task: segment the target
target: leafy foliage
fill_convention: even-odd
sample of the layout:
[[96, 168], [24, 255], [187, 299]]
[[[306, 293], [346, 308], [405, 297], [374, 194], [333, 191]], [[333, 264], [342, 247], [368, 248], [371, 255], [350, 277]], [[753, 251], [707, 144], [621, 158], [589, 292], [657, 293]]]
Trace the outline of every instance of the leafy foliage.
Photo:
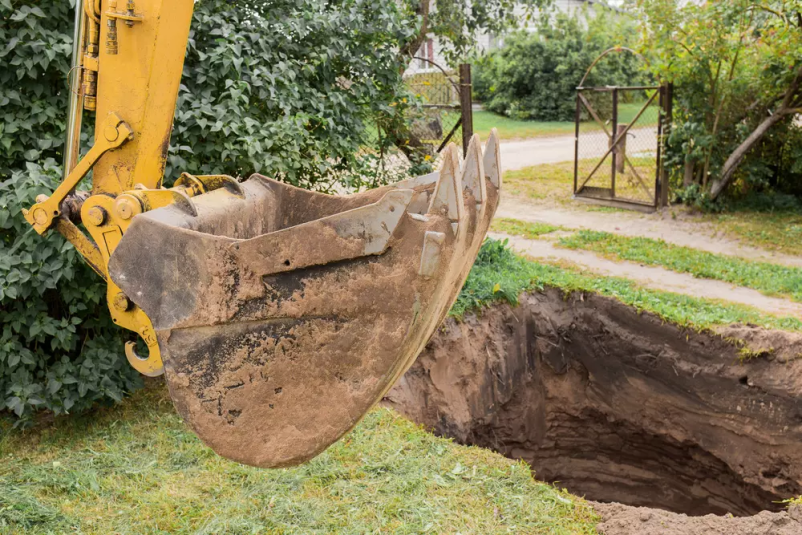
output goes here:
[[278, 0], [255, 5], [217, 0], [202, 0], [196, 7], [179, 97], [167, 172], [168, 177], [184, 170], [197, 173], [227, 173], [246, 177], [253, 172], [279, 177], [295, 185], [327, 190], [340, 180], [356, 181], [352, 186], [373, 185], [382, 178], [353, 172], [371, 165], [370, 156], [359, 149], [371, 143], [370, 130], [402, 120], [406, 97], [397, 60], [397, 44], [409, 38], [413, 31], [394, 0], [342, 0], [325, 4], [317, 0]]
[[[770, 0], [758, 3], [750, 0], [714, 0], [706, 2], [674, 2], [663, 0], [639, 0], [642, 39], [641, 48], [650, 58], [651, 68], [657, 79], [674, 84], [674, 119], [667, 145], [666, 163], [671, 171], [675, 188], [686, 188], [695, 184], [698, 188], [682, 195], [702, 207], [709, 207], [705, 199], [712, 183], [720, 177], [725, 161], [760, 123], [771, 117], [779, 120], [746, 156], [736, 173], [734, 195], [744, 195], [771, 189], [799, 195], [802, 191], [802, 132], [791, 111], [781, 109], [785, 93], [802, 70], [802, 23], [799, 19], [802, 3], [798, 0]], [[797, 88], [797, 102], [802, 96], [802, 90]]]
[[[527, 119], [547, 121], [569, 121], [575, 118], [576, 89], [591, 64], [607, 49], [636, 41], [635, 25], [626, 17], [615, 18], [601, 9], [597, 17], [588, 16], [588, 27], [578, 18], [559, 13], [554, 19], [543, 19], [536, 33], [520, 32], [506, 38], [503, 47], [478, 60], [475, 78], [475, 94], [488, 110], [516, 119]], [[640, 85], [643, 77], [639, 70], [642, 66], [638, 57], [628, 53], [609, 54], [597, 64], [583, 84], [588, 87], [610, 85]]]
[[0, 178], [4, 179], [14, 170], [23, 170], [26, 162], [59, 157], [64, 141], [67, 98], [66, 80], [70, 65], [69, 58], [72, 46], [70, 3], [47, 0], [27, 2], [0, 0], [0, 104]]
[[60, 180], [60, 171], [53, 160], [46, 160], [43, 167], [32, 163], [0, 183], [0, 322], [0, 406], [12, 411], [19, 417], [26, 418], [36, 409], [48, 409], [57, 414], [88, 409], [96, 402], [121, 399], [125, 393], [141, 385], [140, 377], [123, 358], [123, 334], [110, 320], [105, 303], [105, 285], [83, 262], [73, 247], [57, 234], [42, 238], [32, 230], [21, 214], [22, 208], [32, 205], [37, 194], [54, 189]]
[[465, 59], [474, 48], [479, 34], [494, 35], [502, 35], [513, 29], [520, 27], [521, 23], [529, 21], [540, 12], [544, 11], [552, 5], [552, 0], [404, 0], [403, 3], [409, 16], [418, 18], [418, 33], [401, 48], [401, 56], [411, 56], [418, 50], [424, 38], [430, 35], [436, 36], [442, 48], [441, 52], [448, 63], [453, 65]]

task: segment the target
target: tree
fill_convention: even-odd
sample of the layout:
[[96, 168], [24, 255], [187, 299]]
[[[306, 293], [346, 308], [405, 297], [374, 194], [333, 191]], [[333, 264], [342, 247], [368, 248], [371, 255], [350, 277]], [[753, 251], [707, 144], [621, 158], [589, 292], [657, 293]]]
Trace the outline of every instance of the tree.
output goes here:
[[[637, 40], [637, 29], [631, 18], [611, 14], [600, 9], [596, 16], [590, 17], [588, 12], [583, 19], [564, 14], [540, 21], [537, 33], [521, 31], [507, 38], [503, 48], [494, 51], [478, 61], [475, 77], [475, 92], [489, 111], [520, 119], [551, 121], [572, 121], [576, 112], [576, 89], [593, 62], [604, 52], [614, 47], [634, 45]], [[589, 87], [608, 85], [643, 85], [643, 60], [630, 53], [608, 55], [590, 71], [584, 85]]]
[[538, 13], [551, 5], [553, 0], [402, 0], [408, 13], [418, 19], [417, 32], [400, 47], [400, 57], [409, 59], [414, 56], [429, 34], [438, 37], [446, 60], [453, 64], [466, 58], [474, 49], [478, 37], [481, 33], [500, 35], [520, 27], [522, 22], [529, 21]]
[[[650, 58], [655, 75], [662, 81], [675, 83], [674, 126], [669, 138], [667, 163], [684, 169], [684, 185], [698, 184], [714, 200], [740, 178], [741, 184], [757, 186], [767, 174], [766, 169], [775, 164], [763, 158], [764, 154], [783, 152], [786, 141], [794, 137], [792, 119], [802, 104], [800, 85], [802, 74], [802, 2], [798, 0], [711, 0], [701, 3], [696, 2], [678, 3], [671, 0], [638, 0], [642, 21], [642, 49]], [[767, 137], [767, 132], [780, 128], [782, 135]], [[756, 151], [758, 145], [776, 145]], [[775, 168], [774, 173], [792, 172]]]

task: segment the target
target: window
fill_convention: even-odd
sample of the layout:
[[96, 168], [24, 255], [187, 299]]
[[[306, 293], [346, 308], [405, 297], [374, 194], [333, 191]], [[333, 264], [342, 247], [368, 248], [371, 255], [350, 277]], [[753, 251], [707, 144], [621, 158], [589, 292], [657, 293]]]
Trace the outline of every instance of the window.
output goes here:
[[429, 62], [434, 62], [434, 40], [430, 38], [424, 41], [416, 55], [418, 58], [418, 65], [419, 69], [428, 69], [434, 66]]

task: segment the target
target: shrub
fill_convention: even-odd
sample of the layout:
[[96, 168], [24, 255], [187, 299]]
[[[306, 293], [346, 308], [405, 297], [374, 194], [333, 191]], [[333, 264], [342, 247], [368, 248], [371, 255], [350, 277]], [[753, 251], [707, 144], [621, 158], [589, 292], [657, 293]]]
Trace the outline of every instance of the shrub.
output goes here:
[[[634, 30], [631, 22], [625, 18], [616, 19], [602, 11], [597, 17], [588, 19], [588, 28], [579, 19], [562, 14], [541, 24], [536, 33], [520, 32], [505, 38], [503, 47], [479, 59], [476, 66], [475, 91], [477, 98], [482, 101], [487, 110], [513, 118], [548, 121], [569, 121], [575, 118], [576, 89], [592, 62], [605, 50], [634, 40]], [[586, 87], [609, 85], [640, 85], [643, 81], [640, 60], [631, 54], [611, 54], [597, 64], [584, 83]]]
[[37, 194], [54, 189], [61, 178], [60, 170], [51, 158], [41, 164], [28, 163], [24, 170], [14, 172], [0, 184], [0, 325], [0, 402], [19, 417], [28, 417], [34, 409], [47, 409], [57, 413], [85, 410], [98, 401], [120, 400], [124, 393], [141, 385], [141, 379], [122, 355], [125, 334], [110, 321], [105, 302], [105, 283], [88, 268], [75, 249], [58, 234], [52, 233], [44, 239], [35, 233], [22, 216], [21, 209], [32, 204]]
[[[799, 3], [775, 0], [759, 3], [748, 0], [713, 0], [706, 2], [667, 2], [660, 0], [638, 0], [642, 30], [641, 49], [652, 57], [651, 69], [656, 78], [674, 84], [673, 124], [668, 138], [664, 161], [671, 174], [673, 187], [686, 189], [683, 199], [694, 201], [700, 196], [716, 197], [722, 190], [715, 192], [711, 186], [729, 173], [727, 193], [735, 199], [770, 191], [802, 195], [802, 135], [795, 103], [802, 102], [802, 87], [798, 83], [794, 91], [794, 79], [802, 75], [802, 35], [797, 18]], [[750, 147], [738, 165], [725, 169], [726, 160], [768, 119], [776, 120]], [[786, 94], [796, 97], [789, 101], [790, 109], [783, 109]], [[728, 204], [719, 202], [719, 210]]]

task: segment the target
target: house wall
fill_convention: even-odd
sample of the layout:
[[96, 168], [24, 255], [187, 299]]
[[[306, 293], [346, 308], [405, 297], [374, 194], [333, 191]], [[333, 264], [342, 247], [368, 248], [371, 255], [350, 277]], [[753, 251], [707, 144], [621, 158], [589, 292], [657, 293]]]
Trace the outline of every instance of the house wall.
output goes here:
[[[553, 7], [555, 11], [570, 14], [575, 14], [582, 11], [586, 6], [590, 15], [595, 14], [594, 6], [601, 2], [590, 0], [553, 0]], [[448, 66], [443, 56], [440, 41], [435, 37], [424, 44], [415, 56], [428, 57], [447, 70], [454, 68]], [[503, 46], [503, 36], [496, 36], [489, 34], [480, 34], [477, 39], [477, 48], [483, 51], [492, 50]], [[439, 70], [424, 61], [413, 60], [404, 76], [418, 74], [424, 72], [432, 72]], [[540, 13], [536, 13], [533, 21], [523, 27], [529, 31], [535, 31], [536, 27], [534, 22]], [[522, 20], [525, 12], [524, 8], [520, 6], [516, 9]], [[432, 52], [431, 57], [428, 52]]]

